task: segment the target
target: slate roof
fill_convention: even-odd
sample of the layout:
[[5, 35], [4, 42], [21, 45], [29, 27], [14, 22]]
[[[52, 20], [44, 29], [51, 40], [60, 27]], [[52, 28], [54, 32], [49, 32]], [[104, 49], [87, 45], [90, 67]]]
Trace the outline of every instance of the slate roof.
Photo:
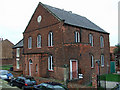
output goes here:
[[13, 48], [19, 48], [23, 47], [23, 39], [21, 40], [15, 45], [14, 46]]
[[64, 23], [67, 24], [75, 26], [84, 28], [93, 30], [101, 32], [107, 33], [107, 32], [92, 22], [85, 17], [75, 14], [71, 12], [67, 11], [57, 8], [44, 4], [43, 4], [47, 9], [55, 15], [58, 19], [63, 20], [64, 20]]

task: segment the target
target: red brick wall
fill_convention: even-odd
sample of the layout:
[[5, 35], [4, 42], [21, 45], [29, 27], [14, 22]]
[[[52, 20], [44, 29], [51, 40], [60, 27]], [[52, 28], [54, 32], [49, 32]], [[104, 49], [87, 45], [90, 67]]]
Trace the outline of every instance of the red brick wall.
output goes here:
[[[100, 55], [103, 54], [104, 54], [105, 66], [100, 68], [101, 70], [101, 74], [107, 73], [107, 62], [108, 64], [110, 59], [109, 54], [109, 35], [107, 34], [102, 33], [86, 29], [75, 27], [70, 26], [66, 25], [61, 25], [64, 23], [62, 22], [61, 22], [50, 13], [46, 10], [40, 5], [39, 5], [34, 14], [24, 34], [24, 58], [25, 62], [23, 68], [24, 66], [24, 73], [25, 75], [29, 75], [29, 60], [31, 59], [33, 63], [32, 66], [32, 76], [49, 77], [53, 78], [62, 79], [62, 78], [58, 76], [61, 76], [62, 69], [58, 69], [57, 67], [62, 67], [65, 65], [63, 64], [68, 64], [69, 67], [70, 65], [70, 59], [74, 59], [78, 60], [78, 73], [83, 73], [84, 78], [83, 79], [84, 82], [88, 82], [91, 81], [91, 76], [94, 71], [95, 73], [95, 68], [92, 69], [90, 63], [91, 63], [90, 56], [92, 53], [94, 57], [94, 64], [96, 59], [97, 60], [100, 59]], [[49, 54], [52, 54], [53, 56], [54, 72], [48, 71], [48, 58]], [[51, 30], [53, 32], [54, 46], [52, 47], [48, 47], [48, 34]], [[81, 43], [75, 44], [74, 33], [76, 30], [80, 32], [81, 32]], [[41, 48], [37, 48], [37, 35], [40, 34], [41, 34], [42, 40], [42, 46]], [[88, 36], [91, 32], [92, 33], [94, 41], [94, 45], [92, 48], [89, 44], [89, 40]], [[32, 49], [28, 49], [28, 37], [31, 36], [32, 38]], [[101, 34], [104, 38], [104, 48], [100, 48], [100, 38]], [[40, 14], [42, 16], [42, 20], [40, 24], [37, 22], [37, 18]], [[41, 58], [41, 54], [39, 53], [48, 53], [46, 56]], [[38, 64], [38, 72], [35, 72], [35, 65]], [[37, 53], [39, 54], [34, 54]], [[58, 71], [60, 70], [61, 72]], [[25, 66], [26, 64], [26, 68]]]

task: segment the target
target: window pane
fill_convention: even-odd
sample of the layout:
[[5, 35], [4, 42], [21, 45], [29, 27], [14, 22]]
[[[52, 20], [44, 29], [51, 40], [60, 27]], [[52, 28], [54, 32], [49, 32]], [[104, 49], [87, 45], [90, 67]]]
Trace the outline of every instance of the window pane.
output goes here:
[[53, 58], [54, 57], [50, 56], [48, 58], [48, 70], [53, 70]]
[[48, 46], [53, 46], [53, 33], [51, 31], [48, 36]]
[[32, 37], [29, 37], [28, 40], [28, 48], [32, 48]]
[[18, 70], [19, 68], [19, 59], [17, 57], [16, 62], [16, 66]]
[[104, 55], [101, 55], [101, 66], [104, 66]]
[[103, 36], [100, 37], [100, 43], [102, 49], [104, 47], [104, 43]]
[[41, 45], [41, 35], [38, 35], [37, 38], [37, 47], [39, 47], [40, 49]]
[[94, 65], [94, 60], [92, 54], [91, 56], [91, 66], [93, 69]]
[[93, 35], [91, 34], [89, 34], [89, 42], [92, 47], [93, 45]]
[[16, 51], [16, 57], [20, 57], [20, 48], [17, 48]]
[[76, 44], [78, 42], [80, 42], [80, 35], [78, 31], [75, 31], [75, 40]]

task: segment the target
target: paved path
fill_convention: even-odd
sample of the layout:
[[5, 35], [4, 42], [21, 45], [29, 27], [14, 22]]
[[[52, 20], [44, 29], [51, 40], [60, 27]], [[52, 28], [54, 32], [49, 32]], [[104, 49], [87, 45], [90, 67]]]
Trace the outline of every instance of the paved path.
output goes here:
[[118, 83], [118, 82], [106, 81], [107, 82], [103, 81], [99, 81], [101, 82], [101, 86], [104, 87], [105, 87], [105, 82], [106, 84], [106, 88], [114, 88]]
[[10, 89], [11, 90], [14, 88], [14, 90], [21, 90], [19, 88], [15, 87], [11, 87], [8, 83], [7, 81], [3, 80], [0, 79], [0, 90]]

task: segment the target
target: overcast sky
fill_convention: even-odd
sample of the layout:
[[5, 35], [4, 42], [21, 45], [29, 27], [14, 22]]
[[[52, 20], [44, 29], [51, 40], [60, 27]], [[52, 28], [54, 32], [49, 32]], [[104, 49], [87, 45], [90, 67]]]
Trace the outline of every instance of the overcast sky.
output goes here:
[[66, 10], [67, 11], [71, 11], [74, 13], [78, 14], [82, 16], [84, 16], [99, 26], [106, 31], [110, 33], [110, 45], [113, 46], [117, 44], [118, 42], [118, 1], [120, 0], [0, 0], [0, 37], [5, 38], [3, 39], [8, 39], [15, 44], [24, 37], [23, 36], [22, 32], [23, 33], [31, 17], [37, 6], [39, 2], [43, 2], [41, 3], [46, 4], [55, 7]]

